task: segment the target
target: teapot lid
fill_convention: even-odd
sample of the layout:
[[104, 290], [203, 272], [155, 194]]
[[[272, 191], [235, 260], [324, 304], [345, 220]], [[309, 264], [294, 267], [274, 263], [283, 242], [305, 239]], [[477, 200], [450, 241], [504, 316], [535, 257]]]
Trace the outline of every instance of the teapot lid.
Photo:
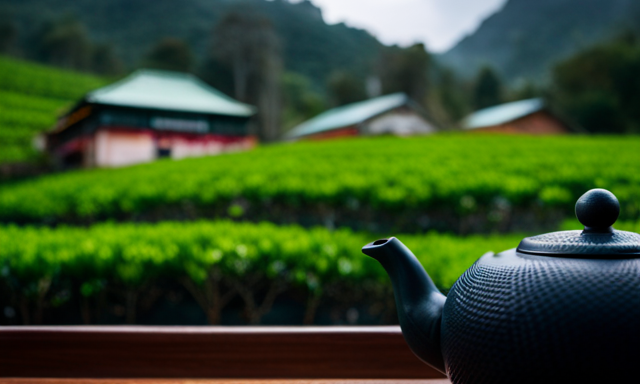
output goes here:
[[609, 191], [602, 189], [592, 189], [578, 199], [575, 210], [577, 218], [585, 227], [583, 231], [578, 230], [554, 232], [526, 238], [522, 240], [517, 248], [517, 252], [536, 255], [578, 258], [633, 258], [640, 257], [640, 234], [624, 231], [619, 231], [612, 228], [619, 215], [620, 207], [617, 198]]

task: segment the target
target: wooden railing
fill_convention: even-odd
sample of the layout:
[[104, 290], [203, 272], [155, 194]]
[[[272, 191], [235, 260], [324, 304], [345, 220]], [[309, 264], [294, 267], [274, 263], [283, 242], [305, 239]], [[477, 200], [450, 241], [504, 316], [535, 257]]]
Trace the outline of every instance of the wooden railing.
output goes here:
[[64, 326], [60, 327], [0, 327], [0, 377], [93, 378], [176, 378], [311, 379], [442, 379], [443, 375], [418, 360], [408, 348], [398, 327], [158, 327], [136, 326]]

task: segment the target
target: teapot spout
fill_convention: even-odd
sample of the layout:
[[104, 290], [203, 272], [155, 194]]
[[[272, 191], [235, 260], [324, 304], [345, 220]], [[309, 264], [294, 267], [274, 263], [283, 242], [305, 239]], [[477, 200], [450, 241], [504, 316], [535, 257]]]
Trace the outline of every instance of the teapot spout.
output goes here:
[[378, 240], [364, 246], [362, 252], [380, 262], [390, 277], [392, 283], [400, 324], [404, 337], [412, 351], [423, 361], [445, 374], [445, 367], [440, 345], [442, 313], [446, 297], [440, 292], [417, 259], [409, 249], [396, 238], [392, 237], [388, 239]]

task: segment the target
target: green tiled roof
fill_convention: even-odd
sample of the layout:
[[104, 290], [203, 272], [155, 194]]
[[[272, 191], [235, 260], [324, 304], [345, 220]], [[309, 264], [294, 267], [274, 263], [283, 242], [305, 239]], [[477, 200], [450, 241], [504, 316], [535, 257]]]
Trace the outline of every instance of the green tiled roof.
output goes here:
[[154, 70], [138, 70], [126, 78], [108, 86], [92, 91], [85, 96], [86, 102], [108, 105], [144, 108], [235, 116], [252, 116], [255, 112], [255, 107], [239, 102], [211, 87], [193, 75], [177, 72]]
[[329, 110], [295, 127], [286, 134], [286, 138], [295, 138], [339, 128], [358, 124], [387, 111], [410, 103], [407, 95], [403, 93], [396, 93], [346, 105]]
[[466, 117], [462, 122], [462, 126], [466, 129], [473, 129], [497, 125], [506, 123], [528, 115], [541, 110], [545, 107], [542, 99], [538, 98], [530, 99], [507, 103], [479, 110]]

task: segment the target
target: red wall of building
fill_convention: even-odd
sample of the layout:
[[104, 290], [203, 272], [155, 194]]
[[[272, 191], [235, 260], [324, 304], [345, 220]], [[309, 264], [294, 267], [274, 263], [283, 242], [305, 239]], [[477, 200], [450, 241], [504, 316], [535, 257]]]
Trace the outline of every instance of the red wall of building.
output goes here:
[[151, 161], [157, 158], [159, 148], [169, 149], [171, 158], [179, 159], [180, 158], [213, 155], [226, 152], [250, 149], [256, 145], [256, 139], [252, 136], [232, 136], [209, 134], [197, 134], [137, 129], [125, 127], [99, 128], [94, 134], [75, 138], [55, 150], [55, 156], [64, 161], [73, 156], [76, 163], [78, 155], [82, 158], [81, 162], [72, 165], [88, 167], [96, 166], [103, 167], [113, 167], [129, 165]]
[[503, 124], [469, 130], [469, 132], [488, 133], [526, 134], [537, 135], [542, 135], [565, 134], [570, 133], [568, 127], [555, 117], [546, 111], [540, 111], [516, 120]]
[[329, 131], [319, 133], [303, 137], [303, 139], [319, 140], [355, 136], [359, 135], [359, 131], [356, 127], [350, 126], [349, 127], [341, 128]]

